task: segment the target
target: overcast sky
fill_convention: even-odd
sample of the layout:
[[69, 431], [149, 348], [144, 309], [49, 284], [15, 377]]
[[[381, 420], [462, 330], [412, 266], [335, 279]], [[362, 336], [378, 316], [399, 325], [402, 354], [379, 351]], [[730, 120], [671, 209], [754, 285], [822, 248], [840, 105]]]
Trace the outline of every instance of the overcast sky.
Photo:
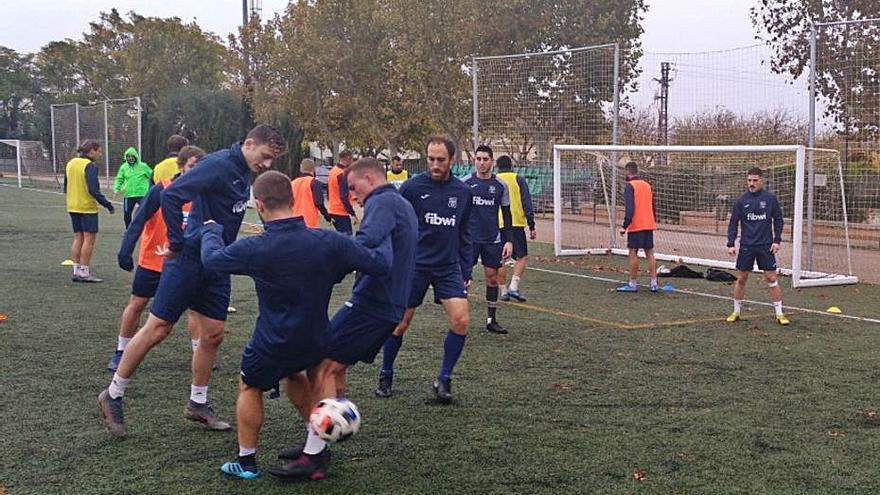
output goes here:
[[[15, 2], [0, 17], [0, 44], [20, 52], [35, 52], [48, 42], [67, 38], [80, 39], [89, 22], [97, 20], [99, 12], [116, 8], [123, 14], [132, 10], [142, 15], [165, 17], [177, 16], [185, 22], [196, 21], [203, 29], [214, 32], [224, 38], [240, 26], [242, 15], [241, 8], [242, 2], [238, 0], [27, 0]], [[748, 18], [749, 9], [758, 0], [648, 0], [649, 8], [644, 21], [643, 47], [650, 52], [690, 52], [722, 49], [754, 44], [754, 30]], [[288, 0], [261, 0], [264, 18], [283, 10]]]
[[[749, 10], [760, 0], [647, 0], [649, 7], [643, 22], [642, 46], [647, 55], [641, 60], [642, 68], [638, 93], [628, 97], [640, 107], [655, 107], [660, 62], [672, 62], [669, 112], [672, 117], [712, 108], [725, 107], [745, 114], [777, 106], [798, 114], [807, 111], [802, 99], [806, 82], [800, 81], [795, 89], [779, 75], [770, 75], [766, 63], [770, 53], [766, 47], [729, 53], [686, 56], [665, 54], [718, 51], [757, 44], [756, 31], [749, 18]], [[33, 53], [51, 41], [69, 38], [79, 40], [90, 22], [96, 21], [100, 12], [116, 8], [124, 15], [131, 10], [145, 16], [178, 17], [185, 22], [194, 22], [225, 40], [230, 33], [236, 33], [242, 18], [242, 2], [238, 0], [28, 0], [17, 2], [0, 17], [0, 44], [20, 52]], [[256, 0], [261, 5], [263, 18], [269, 18], [284, 10], [288, 0]], [[732, 78], [736, 78], [736, 87], [731, 89]]]

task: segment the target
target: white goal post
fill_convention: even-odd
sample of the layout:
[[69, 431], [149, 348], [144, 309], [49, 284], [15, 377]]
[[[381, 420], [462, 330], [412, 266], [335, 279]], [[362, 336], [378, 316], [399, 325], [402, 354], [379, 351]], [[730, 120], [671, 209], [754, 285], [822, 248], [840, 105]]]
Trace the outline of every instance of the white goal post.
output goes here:
[[858, 283], [853, 273], [850, 234], [840, 157], [838, 151], [812, 148], [796, 145], [686, 146], [554, 145], [553, 152], [554, 251], [557, 256], [593, 254], [627, 254], [625, 239], [616, 235], [624, 216], [624, 165], [631, 161], [638, 165], [640, 176], [652, 184], [657, 225], [655, 233], [655, 257], [660, 260], [732, 269], [736, 263], [727, 255], [726, 238], [730, 212], [734, 201], [747, 190], [746, 172], [755, 165], [764, 171], [765, 188], [776, 195], [784, 212], [783, 250], [777, 258], [780, 273], [791, 275], [793, 288]]

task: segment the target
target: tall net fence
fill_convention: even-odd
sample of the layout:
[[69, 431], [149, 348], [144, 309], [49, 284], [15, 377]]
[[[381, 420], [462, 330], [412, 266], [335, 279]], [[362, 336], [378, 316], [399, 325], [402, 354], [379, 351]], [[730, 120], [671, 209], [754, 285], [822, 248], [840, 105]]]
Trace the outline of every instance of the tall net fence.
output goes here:
[[616, 45], [599, 46], [544, 53], [474, 58], [475, 113], [474, 134], [475, 141], [490, 144], [497, 153], [507, 154], [518, 164], [531, 163], [549, 165], [552, 160], [552, 148], [554, 144], [597, 143], [612, 144], [617, 115], [615, 91], [618, 66], [616, 62]]
[[793, 81], [790, 76], [773, 73], [769, 64], [770, 51], [763, 44], [720, 51], [689, 53], [644, 53], [638, 64], [639, 74], [636, 85], [625, 88], [621, 99], [620, 144], [661, 145], [742, 145], [807, 144], [809, 85], [806, 77]]
[[[735, 152], [709, 149], [698, 151], [627, 150], [614, 153], [607, 151], [565, 151], [560, 154], [560, 215], [560, 250], [602, 252], [625, 246], [617, 232], [625, 213], [624, 193], [625, 181], [612, 181], [614, 175], [623, 177], [623, 165], [630, 160], [640, 165], [640, 177], [650, 183], [653, 189], [656, 224], [655, 249], [661, 259], [732, 268], [734, 260], [728, 256], [726, 242], [733, 202], [747, 191], [746, 176], [751, 167], [758, 166], [764, 170], [764, 188], [776, 195], [782, 208], [784, 220], [783, 240], [785, 248], [778, 257], [780, 268], [791, 270], [795, 264], [793, 258], [799, 252], [801, 276], [808, 280], [850, 275], [856, 270], [851, 266], [850, 245], [871, 242], [861, 230], [855, 229], [847, 223], [839, 153], [827, 150], [808, 151], [801, 166], [801, 185], [806, 185], [805, 162], [812, 162], [816, 177], [814, 194], [809, 198], [804, 194], [796, 208], [797, 156], [794, 151], [743, 150]], [[880, 256], [858, 260], [863, 269], [880, 260]], [[808, 232], [807, 213], [811, 208], [813, 212], [812, 231]], [[801, 226], [797, 236], [794, 228], [797, 218]], [[649, 166], [662, 160], [664, 166]], [[618, 222], [609, 222], [615, 215]]]
[[[851, 219], [865, 230], [880, 232], [880, 114], [880, 19], [816, 24], [813, 32], [815, 47], [812, 64], [816, 85], [813, 139], [817, 146], [834, 148], [840, 151], [847, 193], [847, 204]], [[868, 244], [874, 249], [880, 248], [880, 239]]]
[[141, 151], [141, 111], [139, 97], [127, 99], [108, 100], [92, 105], [66, 104], [56, 104], [51, 107], [52, 116], [53, 158], [56, 172], [63, 176], [66, 164], [76, 153], [79, 143], [87, 139], [95, 140], [102, 145], [103, 155], [98, 164], [100, 175], [107, 184], [112, 181], [123, 161], [124, 151], [131, 146]]

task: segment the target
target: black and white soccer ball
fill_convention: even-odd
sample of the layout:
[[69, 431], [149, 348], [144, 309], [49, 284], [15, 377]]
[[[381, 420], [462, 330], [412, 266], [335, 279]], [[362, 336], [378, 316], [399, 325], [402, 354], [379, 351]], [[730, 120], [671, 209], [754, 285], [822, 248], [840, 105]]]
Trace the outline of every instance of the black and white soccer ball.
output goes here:
[[312, 409], [310, 417], [310, 424], [318, 436], [324, 440], [331, 443], [347, 440], [359, 430], [361, 419], [360, 413], [354, 403], [346, 399], [327, 398], [321, 401]]

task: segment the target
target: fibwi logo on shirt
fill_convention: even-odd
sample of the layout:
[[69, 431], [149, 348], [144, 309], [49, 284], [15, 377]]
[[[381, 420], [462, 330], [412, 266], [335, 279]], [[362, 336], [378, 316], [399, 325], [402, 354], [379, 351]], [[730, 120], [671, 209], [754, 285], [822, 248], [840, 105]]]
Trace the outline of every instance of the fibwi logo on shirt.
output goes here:
[[454, 214], [452, 217], [444, 217], [437, 214], [438, 213], [430, 212], [425, 214], [425, 223], [432, 225], [441, 226], [450, 226], [454, 227], [456, 223], [456, 218]]
[[473, 205], [478, 206], [495, 206], [495, 198], [488, 199], [478, 196], [473, 196]]
[[235, 203], [232, 208], [232, 212], [236, 214], [243, 213], [246, 211], [247, 206], [247, 202], [246, 200], [242, 200]]
[[448, 200], [448, 207], [451, 208], [457, 208], [457, 197], [449, 197]]

